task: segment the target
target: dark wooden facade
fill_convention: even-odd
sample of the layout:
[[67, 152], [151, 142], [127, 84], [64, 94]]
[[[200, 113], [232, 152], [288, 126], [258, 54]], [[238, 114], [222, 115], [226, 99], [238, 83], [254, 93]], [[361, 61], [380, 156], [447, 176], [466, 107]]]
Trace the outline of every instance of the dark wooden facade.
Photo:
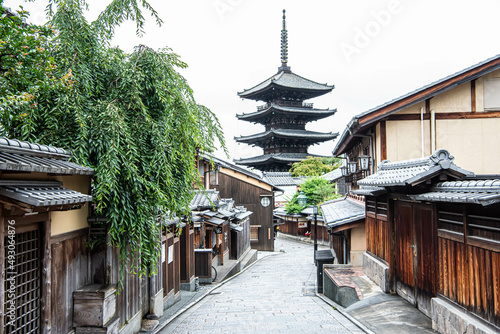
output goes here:
[[250, 230], [251, 218], [249, 219], [247, 218], [240, 222], [239, 226], [242, 228], [242, 231], [230, 230], [230, 259], [236, 260], [240, 258], [250, 246]]
[[[258, 250], [267, 251], [274, 251], [274, 229], [273, 222], [274, 194], [270, 185], [261, 182], [256, 179], [252, 179], [243, 174], [233, 173], [229, 170], [226, 174], [224, 167], [218, 172], [218, 188], [221, 198], [232, 198], [237, 206], [243, 206], [249, 211], [253, 212], [251, 219], [251, 225], [250, 227], [257, 230], [258, 239], [251, 240], [251, 247]], [[261, 199], [264, 195], [270, 198], [270, 205], [266, 207], [262, 206]]]
[[[389, 266], [391, 283], [391, 289], [425, 312], [430, 310], [431, 298], [439, 296], [451, 301], [473, 313], [490, 323], [500, 328], [500, 204], [484, 207], [476, 204], [424, 203], [383, 198], [367, 197], [367, 216], [366, 220], [367, 238], [367, 251]], [[377, 215], [375, 208], [380, 208], [387, 214]]]

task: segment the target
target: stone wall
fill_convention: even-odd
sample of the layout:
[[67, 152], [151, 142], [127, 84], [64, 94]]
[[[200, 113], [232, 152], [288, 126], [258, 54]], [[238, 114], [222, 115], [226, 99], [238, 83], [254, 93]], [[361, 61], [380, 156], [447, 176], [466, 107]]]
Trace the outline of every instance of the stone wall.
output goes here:
[[389, 267], [385, 264], [371, 255], [365, 252], [363, 255], [363, 269], [364, 273], [380, 287], [386, 293], [390, 292]]
[[477, 318], [467, 314], [464, 310], [447, 301], [440, 298], [432, 298], [431, 302], [432, 304], [432, 328], [440, 333], [449, 334], [447, 333], [480, 334], [498, 333], [499, 329], [485, 323]]

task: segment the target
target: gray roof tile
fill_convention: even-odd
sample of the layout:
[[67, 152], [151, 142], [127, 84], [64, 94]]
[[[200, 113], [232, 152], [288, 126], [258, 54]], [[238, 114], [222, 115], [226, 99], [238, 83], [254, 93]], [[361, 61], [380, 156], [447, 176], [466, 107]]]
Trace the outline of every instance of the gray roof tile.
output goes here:
[[395, 186], [414, 185], [422, 182], [442, 173], [448, 174], [458, 178], [468, 175], [473, 175], [473, 173], [462, 169], [453, 163], [454, 157], [450, 155], [448, 151], [444, 150], [439, 150], [429, 157], [396, 162], [385, 161], [380, 164], [376, 173], [356, 182], [360, 185], [365, 186]]
[[497, 180], [451, 181], [441, 182], [437, 184], [430, 189], [430, 192], [416, 195], [409, 195], [412, 199], [420, 201], [443, 202], [468, 203], [486, 205], [500, 203], [500, 180], [496, 179]]
[[4, 185], [0, 186], [0, 195], [37, 207], [67, 205], [77, 205], [92, 201], [92, 196], [80, 193], [80, 192], [64, 188], [57, 182], [47, 182], [35, 181], [34, 185], [30, 185], [31, 182], [14, 181], [9, 185]]
[[4, 138], [0, 136], [0, 170], [5, 171], [34, 172], [73, 175], [71, 174], [93, 175], [95, 171], [91, 168], [82, 166], [72, 162], [68, 161], [71, 157], [71, 153], [63, 149], [54, 147]]
[[201, 189], [203, 190], [195, 190], [194, 192], [194, 196], [190, 203], [191, 207], [196, 208], [195, 210], [198, 210], [209, 209], [213, 207], [218, 205], [218, 200], [219, 192], [215, 190], [207, 190]]
[[307, 130], [293, 129], [277, 129], [246, 136], [235, 137], [234, 140], [241, 142], [251, 142], [260, 139], [271, 137], [290, 138], [305, 139], [309, 139], [317, 141], [323, 141], [335, 139], [338, 135], [338, 133], [324, 133], [311, 131]]
[[321, 207], [322, 215], [326, 225], [331, 228], [340, 226], [357, 220], [364, 219], [365, 215], [365, 206], [361, 203], [345, 197], [341, 199], [329, 201], [322, 204]]
[[283, 186], [296, 185], [296, 183], [292, 177], [290, 172], [263, 172], [263, 179], [275, 186]]
[[[276, 74], [251, 88], [238, 93], [239, 96], [245, 98], [264, 90], [268, 89], [273, 85], [285, 88], [290, 88], [295, 89], [317, 91], [322, 91], [321, 95], [332, 90], [334, 86], [330, 86], [326, 84], [321, 84], [305, 78], [291, 72], [281, 71]], [[317, 94], [312, 96], [318, 96]]]

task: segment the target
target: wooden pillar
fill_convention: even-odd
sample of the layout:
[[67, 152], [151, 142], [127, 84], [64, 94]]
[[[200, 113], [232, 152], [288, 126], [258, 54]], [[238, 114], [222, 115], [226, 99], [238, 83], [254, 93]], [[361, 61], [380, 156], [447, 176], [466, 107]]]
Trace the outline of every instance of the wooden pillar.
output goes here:
[[386, 128], [386, 121], [381, 121], [380, 124], [380, 132], [381, 152], [381, 161], [383, 161], [387, 159], [387, 147]]
[[47, 334], [51, 333], [51, 263], [51, 247], [50, 243], [51, 233], [51, 220], [49, 217], [42, 225], [43, 246], [42, 273], [42, 288], [41, 311], [41, 321], [42, 333]]
[[388, 234], [390, 246], [389, 262], [389, 285], [390, 291], [396, 291], [396, 261], [397, 257], [396, 236], [395, 226], [394, 207], [394, 200], [387, 198], [387, 221], [389, 232]]

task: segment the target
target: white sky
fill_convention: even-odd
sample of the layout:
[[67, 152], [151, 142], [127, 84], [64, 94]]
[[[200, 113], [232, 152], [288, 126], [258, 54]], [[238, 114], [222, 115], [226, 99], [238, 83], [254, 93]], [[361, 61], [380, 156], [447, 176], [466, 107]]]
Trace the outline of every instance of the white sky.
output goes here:
[[[237, 120], [235, 114], [254, 112], [262, 102], [244, 101], [237, 96], [237, 92], [250, 88], [275, 74], [280, 64], [280, 37], [282, 9], [286, 9], [289, 51], [288, 64], [294, 73], [318, 82], [336, 85], [333, 93], [311, 100], [317, 108], [337, 108], [335, 116], [308, 124], [307, 129], [325, 132], [342, 132], [351, 117], [413, 90], [484, 60], [500, 53], [498, 31], [499, 0], [433, 0], [309, 0], [180, 0], [174, 1], [150, 0], [151, 4], [158, 12], [165, 25], [156, 27], [153, 19], [148, 19], [145, 37], [135, 37], [135, 25], [128, 23], [119, 28], [112, 43], [129, 52], [138, 44], [144, 44], [156, 49], [167, 46], [173, 49], [190, 67], [182, 72], [194, 90], [197, 102], [207, 106], [216, 114], [222, 124], [231, 158], [249, 157], [262, 154], [261, 149], [235, 143], [233, 136], [246, 135], [263, 131], [264, 127]], [[44, 8], [46, 1], [38, 0], [33, 3], [24, 3], [18, 0], [5, 0], [4, 5], [15, 10], [20, 3], [32, 13], [32, 21], [38, 23], [45, 22]], [[95, 18], [109, 1], [89, 0], [89, 19]], [[329, 155], [334, 147], [334, 141], [310, 147], [310, 153]]]

